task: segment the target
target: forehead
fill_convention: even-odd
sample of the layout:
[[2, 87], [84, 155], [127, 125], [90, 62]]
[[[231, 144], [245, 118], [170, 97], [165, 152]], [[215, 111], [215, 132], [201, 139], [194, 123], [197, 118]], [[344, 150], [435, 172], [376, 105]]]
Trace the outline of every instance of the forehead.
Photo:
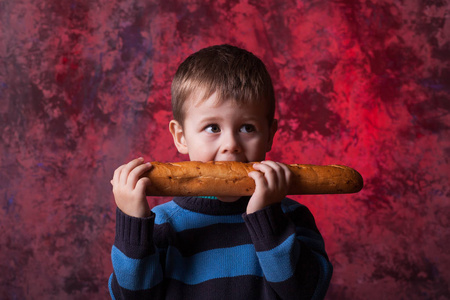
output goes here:
[[205, 94], [195, 94], [190, 97], [185, 103], [183, 108], [186, 114], [198, 112], [198, 113], [219, 112], [223, 110], [227, 110], [229, 112], [233, 111], [238, 112], [246, 112], [253, 115], [261, 115], [266, 116], [268, 112], [268, 109], [266, 101], [239, 101], [235, 99], [230, 98], [226, 99], [222, 99], [218, 97], [217, 93], [214, 93], [210, 96], [205, 98]]

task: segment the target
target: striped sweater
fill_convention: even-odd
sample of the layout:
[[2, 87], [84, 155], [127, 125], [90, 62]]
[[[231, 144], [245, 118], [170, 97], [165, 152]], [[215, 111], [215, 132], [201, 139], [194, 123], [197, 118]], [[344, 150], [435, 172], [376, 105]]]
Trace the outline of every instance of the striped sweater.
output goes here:
[[332, 267], [325, 252], [323, 240], [315, 224], [313, 216], [306, 207], [290, 199], [284, 199], [281, 204], [275, 204], [249, 215], [244, 214], [250, 197], [243, 197], [235, 202], [229, 203], [204, 197], [176, 197], [171, 201], [153, 208], [151, 217], [141, 219], [130, 217], [117, 209], [116, 236], [111, 255], [114, 272], [109, 279], [109, 288], [112, 299], [286, 299], [320, 299], [324, 298], [332, 273]]

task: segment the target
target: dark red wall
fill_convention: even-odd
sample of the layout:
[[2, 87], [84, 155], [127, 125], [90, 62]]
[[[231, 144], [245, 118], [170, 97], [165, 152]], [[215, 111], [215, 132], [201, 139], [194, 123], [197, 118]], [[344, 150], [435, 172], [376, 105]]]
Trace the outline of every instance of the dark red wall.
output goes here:
[[[107, 280], [112, 269], [109, 256], [114, 234], [114, 204], [109, 181], [116, 166], [142, 154], [148, 160], [173, 161], [188, 159], [177, 154], [167, 128], [170, 117], [170, 82], [178, 64], [189, 54], [211, 44], [231, 43], [251, 50], [266, 63], [273, 77], [277, 97], [280, 126], [275, 146], [269, 158], [287, 163], [342, 164], [358, 169], [365, 179], [365, 189], [358, 194], [296, 197], [313, 211], [335, 269], [327, 299], [449, 299], [450, 257], [449, 151], [450, 69], [450, 12], [448, 0], [391, 1], [387, 0], [347, 1], [306, 0], [300, 1], [212, 0], [208, 1], [56, 0], [5, 0], [0, 6], [0, 299], [108, 299]], [[160, 203], [169, 199], [159, 198], [150, 203]]]

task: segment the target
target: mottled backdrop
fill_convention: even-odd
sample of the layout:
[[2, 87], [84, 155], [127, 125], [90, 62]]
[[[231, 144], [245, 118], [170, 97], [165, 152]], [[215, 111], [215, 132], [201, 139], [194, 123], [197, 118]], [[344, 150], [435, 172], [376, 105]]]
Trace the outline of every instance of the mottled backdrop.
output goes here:
[[[176, 153], [167, 128], [170, 117], [170, 83], [178, 64], [191, 53], [211, 44], [229, 43], [246, 48], [264, 60], [273, 78], [279, 103], [277, 109], [280, 126], [275, 147], [268, 157], [288, 163], [343, 164], [358, 169], [365, 179], [365, 190], [354, 195], [305, 196], [295, 198], [310, 207], [325, 238], [327, 250], [336, 270], [326, 299], [450, 299], [450, 252], [449, 156], [450, 150], [450, 8], [447, 0], [299, 0], [295, 1], [247, 0], [144, 0], [1, 0], [0, 8], [0, 299], [108, 299], [107, 280], [111, 270], [110, 251], [114, 235], [115, 206], [109, 181], [115, 167], [140, 155], [150, 160], [173, 161], [188, 159]], [[169, 200], [160, 198], [148, 200], [153, 204]]]

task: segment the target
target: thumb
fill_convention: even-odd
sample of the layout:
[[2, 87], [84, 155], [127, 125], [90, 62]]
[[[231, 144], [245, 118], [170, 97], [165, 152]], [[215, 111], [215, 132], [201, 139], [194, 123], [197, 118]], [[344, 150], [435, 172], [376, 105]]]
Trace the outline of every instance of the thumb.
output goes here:
[[249, 172], [248, 175], [250, 177], [255, 181], [255, 185], [257, 186], [260, 185], [264, 185], [266, 184], [266, 180], [264, 174], [260, 172], [256, 171], [251, 171], [253, 172]]
[[151, 184], [151, 180], [147, 177], [143, 177], [138, 180], [138, 181], [135, 188], [139, 193], [145, 193], [146, 188]]

